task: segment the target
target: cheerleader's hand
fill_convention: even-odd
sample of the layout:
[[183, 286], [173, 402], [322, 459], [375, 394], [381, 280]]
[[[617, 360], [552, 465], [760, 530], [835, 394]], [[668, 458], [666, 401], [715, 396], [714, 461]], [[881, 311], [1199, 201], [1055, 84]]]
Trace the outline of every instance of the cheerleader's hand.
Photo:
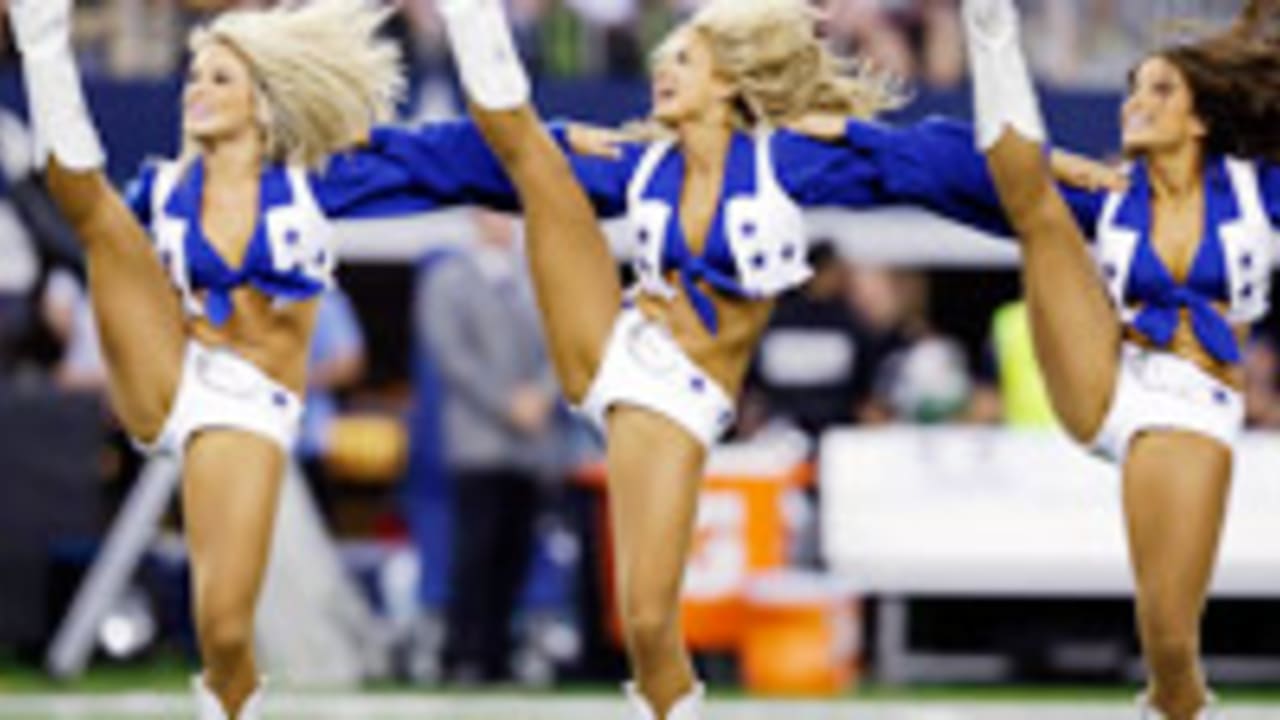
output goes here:
[[69, 52], [72, 0], [8, 0], [8, 12], [17, 48], [21, 54], [30, 58], [50, 53]]
[[797, 133], [822, 141], [837, 141], [845, 138], [849, 121], [849, 117], [840, 114], [828, 112], [816, 112], [804, 115], [785, 124], [786, 128]]
[[1128, 189], [1129, 177], [1120, 170], [1084, 156], [1056, 149], [1050, 154], [1050, 166], [1053, 177], [1061, 184], [1081, 190], [1122, 192]]
[[571, 151], [578, 155], [611, 159], [620, 159], [622, 155], [622, 146], [628, 139], [627, 135], [621, 131], [615, 129], [577, 123], [572, 123], [568, 125], [567, 136], [567, 141]]

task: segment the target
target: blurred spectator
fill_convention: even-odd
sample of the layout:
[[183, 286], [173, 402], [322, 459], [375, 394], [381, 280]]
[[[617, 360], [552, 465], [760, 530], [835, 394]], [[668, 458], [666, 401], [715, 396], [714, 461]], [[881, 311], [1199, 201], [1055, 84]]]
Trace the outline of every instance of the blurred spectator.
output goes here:
[[77, 4], [74, 37], [80, 56], [79, 61], [87, 73], [104, 73], [119, 78], [166, 78], [174, 73], [185, 50], [185, 5], [175, 0], [99, 0]]
[[339, 415], [338, 393], [356, 385], [363, 377], [366, 365], [365, 339], [356, 313], [348, 296], [337, 286], [320, 297], [309, 357], [307, 394], [296, 451], [315, 495], [326, 516], [332, 518], [333, 510], [324, 460], [330, 445], [329, 433], [333, 422]]
[[967, 419], [977, 422], [1002, 422], [1010, 427], [1029, 428], [1055, 427], [1057, 423], [1040, 368], [1035, 355], [1026, 303], [1020, 300], [1000, 306], [993, 315], [990, 329], [988, 352], [992, 371], [975, 388]]
[[55, 307], [49, 303], [50, 294], [46, 289], [56, 268], [75, 269], [81, 262], [79, 246], [73, 234], [54, 206], [31, 162], [31, 141], [25, 125], [9, 111], [0, 109], [0, 375], [19, 373], [43, 376], [48, 365], [55, 361], [71, 323], [74, 300]]
[[951, 86], [957, 84], [965, 75], [965, 58], [956, 0], [828, 0], [823, 5], [827, 17], [826, 28], [837, 48], [844, 53], [856, 53], [868, 59], [878, 68], [892, 73], [905, 80], [915, 80], [930, 86]]
[[165, 77], [175, 72], [184, 49], [184, 29], [179, 4], [171, 0], [115, 0], [111, 3], [110, 32], [107, 45], [107, 65], [111, 73], [118, 77]]
[[966, 57], [958, 7], [955, 0], [918, 0], [912, 24], [919, 43], [921, 58], [921, 78], [926, 84], [937, 87], [948, 87], [958, 85], [966, 75]]
[[366, 363], [365, 339], [356, 313], [348, 296], [336, 286], [321, 297], [317, 311], [316, 330], [310, 347], [306, 406], [298, 446], [298, 453], [305, 459], [318, 459], [322, 457], [327, 446], [326, 438], [332, 422], [339, 412], [337, 393], [355, 386], [363, 376]]
[[[1028, 0], [1021, 4], [1030, 34], [1038, 39], [1028, 48], [1035, 71], [1053, 83], [1085, 87], [1119, 87], [1129, 67], [1153, 44], [1169, 39], [1173, 20], [1203, 21], [1208, 28], [1231, 20], [1239, 4], [1199, 0]], [[646, 55], [678, 20], [697, 10], [706, 0], [505, 0], [521, 52], [534, 72], [573, 77], [604, 74], [636, 78], [644, 73]], [[827, 14], [826, 33], [841, 52], [856, 52], [907, 81], [931, 87], [953, 87], [963, 79], [965, 65], [959, 25], [958, 0], [812, 0]], [[84, 67], [124, 77], [164, 77], [175, 70], [183, 55], [186, 32], [200, 19], [232, 8], [269, 6], [281, 0], [95, 0], [78, 3], [76, 33]], [[442, 73], [449, 60], [433, 0], [380, 0], [398, 9], [388, 32], [406, 42], [411, 69]]]
[[1280, 352], [1273, 337], [1260, 333], [1250, 341], [1246, 347], [1244, 367], [1245, 381], [1246, 422], [1249, 427], [1258, 428], [1280, 428], [1280, 391], [1277, 387], [1277, 380], [1280, 376]]
[[1118, 88], [1124, 85], [1128, 72], [1144, 54], [1188, 32], [1196, 35], [1225, 26], [1233, 19], [1241, 3], [1209, 0], [1055, 0], [1037, 0], [1027, 5], [1027, 34], [1038, 39], [1027, 47], [1033, 70], [1049, 82], [1074, 88]]
[[[785, 422], [795, 425], [816, 439], [828, 426], [853, 422], [857, 408], [865, 402], [871, 387], [871, 375], [876, 364], [872, 338], [847, 302], [848, 269], [829, 241], [813, 244], [809, 256], [815, 273], [803, 288], [782, 298], [762, 338], [749, 382], [750, 392], [761, 405], [745, 413], [744, 420], [749, 424], [759, 424], [759, 420]], [[754, 428], [744, 427], [749, 435]]]
[[919, 337], [902, 349], [887, 357], [877, 378], [875, 396], [880, 408], [888, 409], [890, 418], [897, 422], [936, 423], [957, 421], [965, 414], [971, 398], [972, 380], [969, 375], [963, 348], [953, 339], [937, 335]]
[[1159, 18], [1150, 14], [1153, 8], [1148, 0], [1127, 0], [1123, 3], [1113, 0], [1041, 0], [1037, 11], [1030, 13], [1028, 32], [1045, 41], [1030, 44], [1029, 49], [1032, 64], [1038, 74], [1052, 83], [1076, 87], [1117, 87], [1124, 83], [1128, 71], [1141, 56], [1150, 39], [1148, 31]]
[[856, 53], [872, 62], [877, 69], [887, 71], [903, 78], [913, 78], [917, 67], [915, 58], [905, 31], [893, 19], [885, 4], [879, 0], [829, 0], [823, 5], [828, 17], [826, 25], [828, 33], [841, 53]]
[[22, 353], [21, 345], [30, 328], [33, 314], [31, 298], [39, 278], [38, 258], [28, 233], [17, 217], [8, 198], [0, 198], [0, 379], [15, 371]]
[[973, 385], [963, 350], [958, 342], [937, 332], [928, 319], [928, 284], [924, 273], [900, 269], [858, 268], [851, 286], [850, 300], [877, 337], [879, 364], [875, 369], [870, 401], [863, 406], [860, 420], [867, 422], [939, 422], [959, 419], [967, 411]]
[[106, 385], [106, 370], [99, 343], [91, 304], [86, 289], [78, 279], [69, 273], [59, 272], [51, 276], [44, 297], [44, 312], [48, 323], [56, 329], [63, 341], [63, 352], [55, 367], [54, 380], [59, 387], [68, 392], [104, 392]]
[[511, 615], [531, 557], [540, 477], [555, 470], [554, 414], [558, 403], [531, 298], [523, 284], [512, 222], [502, 216], [478, 213], [478, 242], [440, 257], [420, 284], [416, 301], [419, 338], [426, 343], [442, 388], [445, 456], [451, 477], [455, 526], [447, 656], [455, 680], [468, 683], [502, 679], [509, 675]]
[[400, 0], [399, 5], [400, 11], [407, 24], [409, 45], [407, 59], [414, 65], [423, 65], [433, 68], [444, 67], [447, 62], [448, 54], [443, 25], [435, 8], [435, 3], [431, 0]]
[[639, 46], [639, 36], [635, 33], [639, 12], [638, 0], [565, 0], [565, 4], [581, 18], [585, 26], [586, 51], [589, 65], [612, 75], [626, 74], [635, 76], [643, 69], [642, 52]]

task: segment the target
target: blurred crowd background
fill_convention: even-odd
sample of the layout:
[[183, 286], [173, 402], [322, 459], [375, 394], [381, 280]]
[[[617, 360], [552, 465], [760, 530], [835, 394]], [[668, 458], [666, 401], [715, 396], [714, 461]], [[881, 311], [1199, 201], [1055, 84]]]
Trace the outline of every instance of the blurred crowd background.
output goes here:
[[[1032, 0], [1020, 4], [1036, 42], [1027, 47], [1034, 66], [1046, 81], [1068, 87], [1115, 87], [1123, 85], [1126, 71], [1140, 52], [1175, 31], [1160, 20], [1188, 19], [1218, 22], [1234, 14], [1234, 3], [1205, 3], [1201, 0]], [[508, 3], [524, 53], [536, 71], [558, 77], [606, 76], [637, 77], [644, 73], [647, 53], [674, 24], [698, 7], [699, 0], [514, 0]], [[814, 4], [827, 16], [823, 27], [836, 49], [862, 54], [881, 67], [929, 87], [953, 87], [965, 79], [963, 40], [956, 15], [956, 0], [817, 0]], [[271, 0], [93, 0], [78, 4], [78, 39], [86, 71], [121, 78], [165, 77], [179, 70], [187, 31], [210, 14], [233, 8], [262, 8]], [[403, 41], [416, 70], [429, 70], [447, 61], [442, 28], [431, 0], [386, 0], [400, 11], [391, 31]]]
[[[400, 672], [420, 680], [471, 683], [510, 677], [544, 683], [610, 643], [598, 626], [600, 595], [594, 567], [600, 540], [585, 482], [600, 451], [593, 433], [560, 404], [550, 378], [521, 264], [518, 226], [509, 219], [477, 213], [459, 217], [450, 242], [415, 256], [348, 262], [341, 275], [345, 290], [326, 297], [312, 356], [312, 392], [299, 459], [330, 529], [398, 632]], [[732, 439], [744, 441], [779, 435], [815, 441], [827, 428], [891, 423], [1044, 426], [1053, 424], [1034, 372], [1015, 268], [873, 265], [843, 251], [839, 239], [815, 236], [809, 251], [817, 272], [807, 286], [784, 298], [760, 346]], [[104, 382], [76, 247], [31, 174], [8, 41], [0, 139], [0, 435], [6, 466], [0, 469], [0, 495], [32, 483], [74, 436], [84, 436], [83, 478], [58, 497], [0, 503], [34, 521], [77, 502], [88, 510], [70, 534], [84, 542], [56, 545], [35, 623], [1, 623], [0, 647], [31, 658], [44, 646], [89, 556], [143, 462], [113, 428], [99, 398]], [[267, 3], [211, 0], [90, 0], [77, 3], [77, 50], [122, 183], [141, 156], [172, 149], [186, 33], [212, 12]], [[511, 0], [509, 4], [523, 52], [557, 110], [616, 121], [643, 110], [646, 55], [697, 0]], [[1166, 20], [1189, 15], [1211, 24], [1229, 19], [1235, 3], [1164, 0], [1029, 0], [1024, 6], [1033, 66], [1059, 105], [1049, 104], [1051, 120], [1093, 128], [1083, 144], [1107, 149], [1096, 128], [1111, 128], [1127, 72], [1138, 56], [1173, 31]], [[832, 45], [900, 75], [927, 108], [964, 108], [966, 69], [956, 0], [825, 0], [823, 28]], [[398, 0], [389, 32], [403, 43], [415, 83], [406, 119], [456, 113], [448, 55], [432, 0]], [[1252, 338], [1247, 358], [1249, 423], [1256, 427], [1280, 427], [1279, 354], [1269, 319]], [[817, 493], [809, 492], [791, 544], [794, 563], [813, 566]], [[190, 627], [161, 600], [153, 600], [161, 627], [189, 643]], [[416, 548], [408, 576], [378, 547]], [[514, 637], [505, 632], [512, 616], [523, 618]]]
[[[1137, 54], [1174, 31], [1160, 21], [1185, 18], [1213, 22], [1231, 18], [1235, 3], [1180, 0], [1031, 0], [1021, 3], [1033, 42], [1028, 49], [1035, 69], [1047, 82], [1068, 87], [1119, 87]], [[513, 0], [507, 4], [526, 57], [536, 72], [559, 77], [597, 76], [634, 77], [644, 73], [648, 51], [681, 18], [697, 8], [698, 0]], [[824, 30], [835, 48], [861, 54], [885, 69], [928, 87], [954, 87], [966, 77], [956, 0], [818, 0], [814, 3], [825, 15]], [[165, 77], [179, 70], [187, 31], [209, 14], [231, 8], [269, 6], [271, 0], [93, 0], [79, 3], [78, 37], [85, 69], [119, 78]], [[391, 31], [402, 40], [417, 71], [427, 71], [447, 61], [442, 29], [431, 0], [386, 0], [400, 11]]]

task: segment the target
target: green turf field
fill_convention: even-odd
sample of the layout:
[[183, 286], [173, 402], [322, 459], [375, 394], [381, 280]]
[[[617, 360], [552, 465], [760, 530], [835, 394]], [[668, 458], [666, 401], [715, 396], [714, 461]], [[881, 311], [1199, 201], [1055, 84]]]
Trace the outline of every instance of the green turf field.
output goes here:
[[[365, 695], [302, 695], [277, 693], [267, 703], [266, 720], [604, 720], [628, 718], [621, 699], [611, 695], [573, 696], [484, 694], [480, 695], [371, 694]], [[1137, 720], [1138, 710], [1129, 702], [987, 702], [934, 700], [914, 702], [900, 701], [761, 701], [740, 699], [713, 699], [704, 720]], [[107, 695], [19, 695], [0, 697], [0, 717], [27, 720], [115, 720], [155, 718], [191, 718], [191, 708], [185, 696], [170, 694], [126, 693]], [[1280, 716], [1280, 705], [1234, 703], [1228, 706], [1228, 720], [1274, 720]]]
[[[942, 686], [887, 688], [869, 684], [847, 697], [831, 701], [761, 701], [731, 690], [714, 692], [706, 720], [1116, 720], [1138, 720], [1133, 701], [1136, 687]], [[362, 693], [326, 693], [277, 690], [269, 696], [266, 720], [545, 720], [622, 720], [628, 717], [619, 693], [608, 687], [575, 687], [559, 691], [532, 694], [515, 691], [441, 692], [384, 683]], [[0, 720], [103, 720], [192, 718], [186, 685], [193, 666], [179, 659], [164, 659], [140, 665], [98, 667], [81, 679], [67, 683], [55, 682], [33, 668], [0, 662]], [[1280, 720], [1280, 686], [1247, 689], [1231, 688], [1224, 695], [1229, 713], [1224, 720]]]

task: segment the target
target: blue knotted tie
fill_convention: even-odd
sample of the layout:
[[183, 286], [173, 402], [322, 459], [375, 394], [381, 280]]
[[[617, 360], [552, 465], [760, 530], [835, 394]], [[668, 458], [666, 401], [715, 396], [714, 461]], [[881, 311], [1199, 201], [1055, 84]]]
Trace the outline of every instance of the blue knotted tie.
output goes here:
[[1223, 363], [1240, 363], [1241, 357], [1236, 336], [1229, 324], [1211, 303], [1202, 296], [1185, 287], [1170, 283], [1140, 311], [1133, 323], [1133, 327], [1156, 345], [1164, 348], [1172, 341], [1178, 327], [1181, 308], [1187, 308], [1190, 313], [1192, 329], [1197, 339], [1211, 356]]
[[1131, 326], [1158, 347], [1166, 347], [1172, 342], [1180, 323], [1182, 310], [1187, 308], [1195, 338], [1216, 361], [1235, 364], [1241, 361], [1241, 353], [1237, 338], [1230, 324], [1212, 303], [1214, 299], [1226, 302], [1229, 295], [1218, 230], [1221, 223], [1239, 216], [1239, 211], [1221, 159], [1207, 164], [1205, 180], [1205, 229], [1185, 283], [1177, 282], [1156, 252], [1151, 239], [1151, 193], [1147, 171], [1143, 162], [1136, 163], [1131, 175], [1131, 186], [1116, 217], [1117, 224], [1135, 231], [1140, 235], [1126, 289], [1126, 299], [1144, 303]]
[[699, 283], [704, 282], [713, 289], [731, 296], [741, 297], [747, 294], [739, 282], [719, 272], [709, 265], [703, 258], [687, 256], [679, 262], [679, 277], [692, 306], [702, 323], [712, 335], [719, 334], [718, 313], [712, 298]]

